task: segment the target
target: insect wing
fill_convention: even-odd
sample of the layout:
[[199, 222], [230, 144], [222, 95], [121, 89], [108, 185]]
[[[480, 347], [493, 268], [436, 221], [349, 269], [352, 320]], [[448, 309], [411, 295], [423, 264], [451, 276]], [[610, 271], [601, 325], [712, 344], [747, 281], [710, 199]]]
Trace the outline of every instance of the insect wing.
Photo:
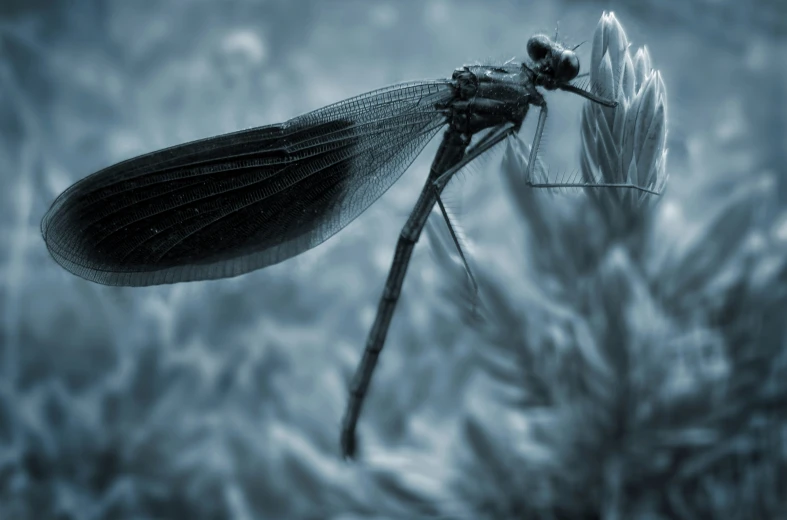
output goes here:
[[452, 97], [451, 82], [442, 80], [405, 83], [374, 91], [313, 111], [282, 124], [260, 127], [175, 146], [118, 163], [77, 182], [57, 198], [41, 223], [42, 234], [52, 256], [67, 270], [91, 281], [111, 285], [140, 286], [231, 277], [283, 261], [320, 244], [348, 224], [380, 197], [402, 174], [446, 120], [437, 106]]

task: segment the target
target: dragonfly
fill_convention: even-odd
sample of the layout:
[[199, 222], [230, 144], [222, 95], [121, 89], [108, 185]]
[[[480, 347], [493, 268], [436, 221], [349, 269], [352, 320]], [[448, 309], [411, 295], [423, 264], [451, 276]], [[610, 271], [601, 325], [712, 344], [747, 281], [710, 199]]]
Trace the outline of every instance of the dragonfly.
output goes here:
[[[457, 172], [507, 138], [516, 138], [531, 105], [540, 109], [525, 177], [530, 180], [548, 112], [543, 91], [566, 91], [611, 108], [618, 104], [574, 84], [581, 68], [575, 51], [540, 33], [527, 41], [528, 61], [491, 66], [469, 65], [455, 69], [451, 78], [400, 83], [353, 97], [283, 122], [194, 141], [142, 155], [108, 167], [78, 181], [57, 197], [43, 218], [40, 231], [52, 258], [66, 270], [89, 281], [113, 286], [146, 286], [233, 277], [285, 261], [322, 243], [353, 221], [393, 184], [441, 129], [446, 128], [419, 197], [400, 234], [376, 315], [349, 390], [349, 397], [342, 423], [340, 445], [344, 458], [356, 456], [356, 425], [399, 298], [411, 254], [435, 205], [439, 206], [469, 275], [473, 277], [441, 198], [442, 191]], [[534, 188], [556, 185], [527, 181]]]

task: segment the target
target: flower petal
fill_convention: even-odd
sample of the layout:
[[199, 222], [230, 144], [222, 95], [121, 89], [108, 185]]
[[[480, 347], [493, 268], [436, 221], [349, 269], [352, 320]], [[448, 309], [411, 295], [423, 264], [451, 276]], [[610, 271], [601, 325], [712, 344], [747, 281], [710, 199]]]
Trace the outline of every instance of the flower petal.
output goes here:
[[666, 87], [663, 81], [660, 71], [655, 71], [656, 77], [656, 87], [657, 91], [658, 101], [664, 108], [664, 114], [665, 122], [667, 118]]
[[651, 74], [645, 82], [642, 90], [639, 95], [640, 101], [636, 116], [636, 122], [633, 129], [634, 133], [634, 139], [638, 149], [643, 145], [647, 131], [656, 113], [657, 97], [657, 87], [656, 74]]
[[583, 149], [583, 154], [588, 156], [588, 159], [595, 164], [597, 160], [595, 154], [595, 144], [597, 137], [596, 119], [592, 109], [592, 105], [588, 103], [584, 105], [581, 117], [581, 138]]
[[666, 169], [666, 162], [668, 154], [668, 150], [665, 149], [662, 155], [657, 162], [656, 167], [656, 181], [653, 189], [662, 194], [665, 190], [667, 182], [669, 178], [669, 173]]
[[637, 50], [634, 58], [634, 62], [636, 81], [635, 89], [639, 90], [647, 77], [651, 70], [651, 63], [648, 50], [646, 46], [645, 46]]
[[621, 81], [620, 93], [618, 97], [624, 96], [628, 99], [630, 99], [634, 96], [636, 79], [634, 65], [629, 52], [627, 51], [623, 58], [623, 69]]
[[591, 160], [591, 156], [595, 156], [595, 142], [588, 144], [583, 141], [583, 152], [580, 157], [582, 177], [584, 182], [589, 183], [595, 183], [599, 182], [596, 170], [596, 161]]
[[[597, 139], [596, 146], [598, 165], [603, 181], [609, 183], [618, 182], [620, 175], [616, 168], [617, 162], [616, 158], [617, 156], [614, 145], [609, 138], [601, 137]], [[603, 124], [599, 124], [599, 129], [603, 128]]]
[[612, 64], [609, 54], [605, 53], [602, 57], [596, 80], [595, 80], [594, 85], [598, 90], [599, 94], [615, 99], [614, 77]]
[[625, 32], [613, 13], [610, 13], [609, 27], [608, 32], [608, 45], [606, 50], [610, 57], [615, 83], [614, 99], [618, 97], [619, 90], [618, 86], [624, 67], [624, 57], [627, 53], [629, 44]]
[[[638, 153], [637, 168], [642, 172], [651, 172], [657, 161], [663, 154], [666, 141], [666, 124], [664, 116], [664, 108], [661, 103], [656, 107], [656, 112], [642, 142], [638, 144], [639, 151]], [[642, 179], [643, 182], [651, 183], [656, 179]]]
[[[614, 135], [611, 127], [603, 117], [599, 117], [597, 121], [597, 128], [596, 139], [605, 141], [605, 147], [611, 151], [615, 155], [617, 155], [619, 151], [617, 140]], [[597, 109], [601, 109], [603, 107], [596, 107]]]
[[602, 58], [606, 51], [607, 42], [606, 41], [607, 14], [605, 11], [600, 19], [594, 34], [594, 40], [592, 46], [590, 65], [591, 79], [592, 85], [598, 81], [598, 74]]
[[625, 171], [625, 182], [629, 183], [636, 186], [640, 186], [638, 175], [637, 163], [634, 156], [632, 157]]
[[627, 166], [635, 152], [636, 142], [634, 131], [636, 127], [637, 116], [642, 100], [640, 95], [636, 95], [631, 104], [626, 111], [623, 124], [615, 128], [616, 135], [619, 135], [621, 139], [621, 164]]

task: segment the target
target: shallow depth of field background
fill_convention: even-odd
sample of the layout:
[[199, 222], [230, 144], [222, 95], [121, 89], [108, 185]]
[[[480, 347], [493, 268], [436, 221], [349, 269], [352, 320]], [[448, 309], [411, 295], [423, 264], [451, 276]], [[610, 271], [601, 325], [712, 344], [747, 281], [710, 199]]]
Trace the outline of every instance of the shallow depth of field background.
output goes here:
[[[590, 39], [603, 9], [614, 9], [634, 46], [648, 45], [654, 66], [662, 71], [669, 98], [669, 185], [660, 209], [660, 237], [680, 245], [726, 197], [757, 182], [770, 182], [755, 204], [762, 209], [759, 224], [773, 240], [787, 240], [787, 148], [784, 136], [787, 122], [787, 10], [779, 1], [655, 0], [640, 2], [549, 1], [171, 0], [161, 2], [4, 0], [0, 15], [0, 518], [408, 518], [463, 505], [460, 497], [445, 490], [462, 480], [495, 479], [464, 469], [460, 426], [468, 413], [480, 414], [482, 427], [493, 431], [504, 415], [492, 413], [495, 397], [473, 382], [480, 377], [474, 350], [480, 347], [446, 291], [446, 277], [426, 237], [418, 244], [361, 424], [361, 465], [349, 466], [338, 460], [338, 430], [349, 380], [374, 315], [399, 230], [417, 196], [436, 145], [432, 143], [404, 176], [379, 202], [329, 242], [293, 260], [236, 279], [138, 289], [97, 286], [68, 274], [49, 257], [38, 231], [40, 219], [57, 194], [83, 176], [125, 158], [192, 139], [280, 121], [353, 95], [399, 81], [448, 76], [460, 64], [523, 57], [528, 36], [540, 31], [552, 34], [559, 20], [560, 37], [572, 45]], [[463, 206], [461, 219], [477, 269], [511, 279], [501, 285], [516, 310], [526, 310], [529, 299], [518, 300], [519, 277], [539, 277], [523, 265], [521, 226], [505, 210], [497, 156], [471, 171], [472, 183], [490, 179], [476, 205]], [[552, 112], [542, 158], [557, 171], [578, 169], [580, 100], [554, 92], [547, 97]], [[777, 343], [785, 331], [771, 327], [762, 333]], [[582, 63], [589, 61], [589, 42], [578, 49]], [[517, 518], [516, 511], [502, 511], [496, 518]], [[773, 277], [774, 292], [786, 282]]]

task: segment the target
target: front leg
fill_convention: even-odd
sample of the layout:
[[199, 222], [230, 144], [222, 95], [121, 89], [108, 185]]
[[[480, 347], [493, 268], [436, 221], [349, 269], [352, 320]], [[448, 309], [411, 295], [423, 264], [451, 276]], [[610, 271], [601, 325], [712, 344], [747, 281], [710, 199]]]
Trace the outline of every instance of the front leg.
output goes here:
[[532, 182], [532, 176], [537, 158], [538, 148], [539, 148], [548, 113], [546, 101], [541, 98], [539, 117], [536, 128], [528, 162], [526, 174], [526, 179], [528, 183]]

